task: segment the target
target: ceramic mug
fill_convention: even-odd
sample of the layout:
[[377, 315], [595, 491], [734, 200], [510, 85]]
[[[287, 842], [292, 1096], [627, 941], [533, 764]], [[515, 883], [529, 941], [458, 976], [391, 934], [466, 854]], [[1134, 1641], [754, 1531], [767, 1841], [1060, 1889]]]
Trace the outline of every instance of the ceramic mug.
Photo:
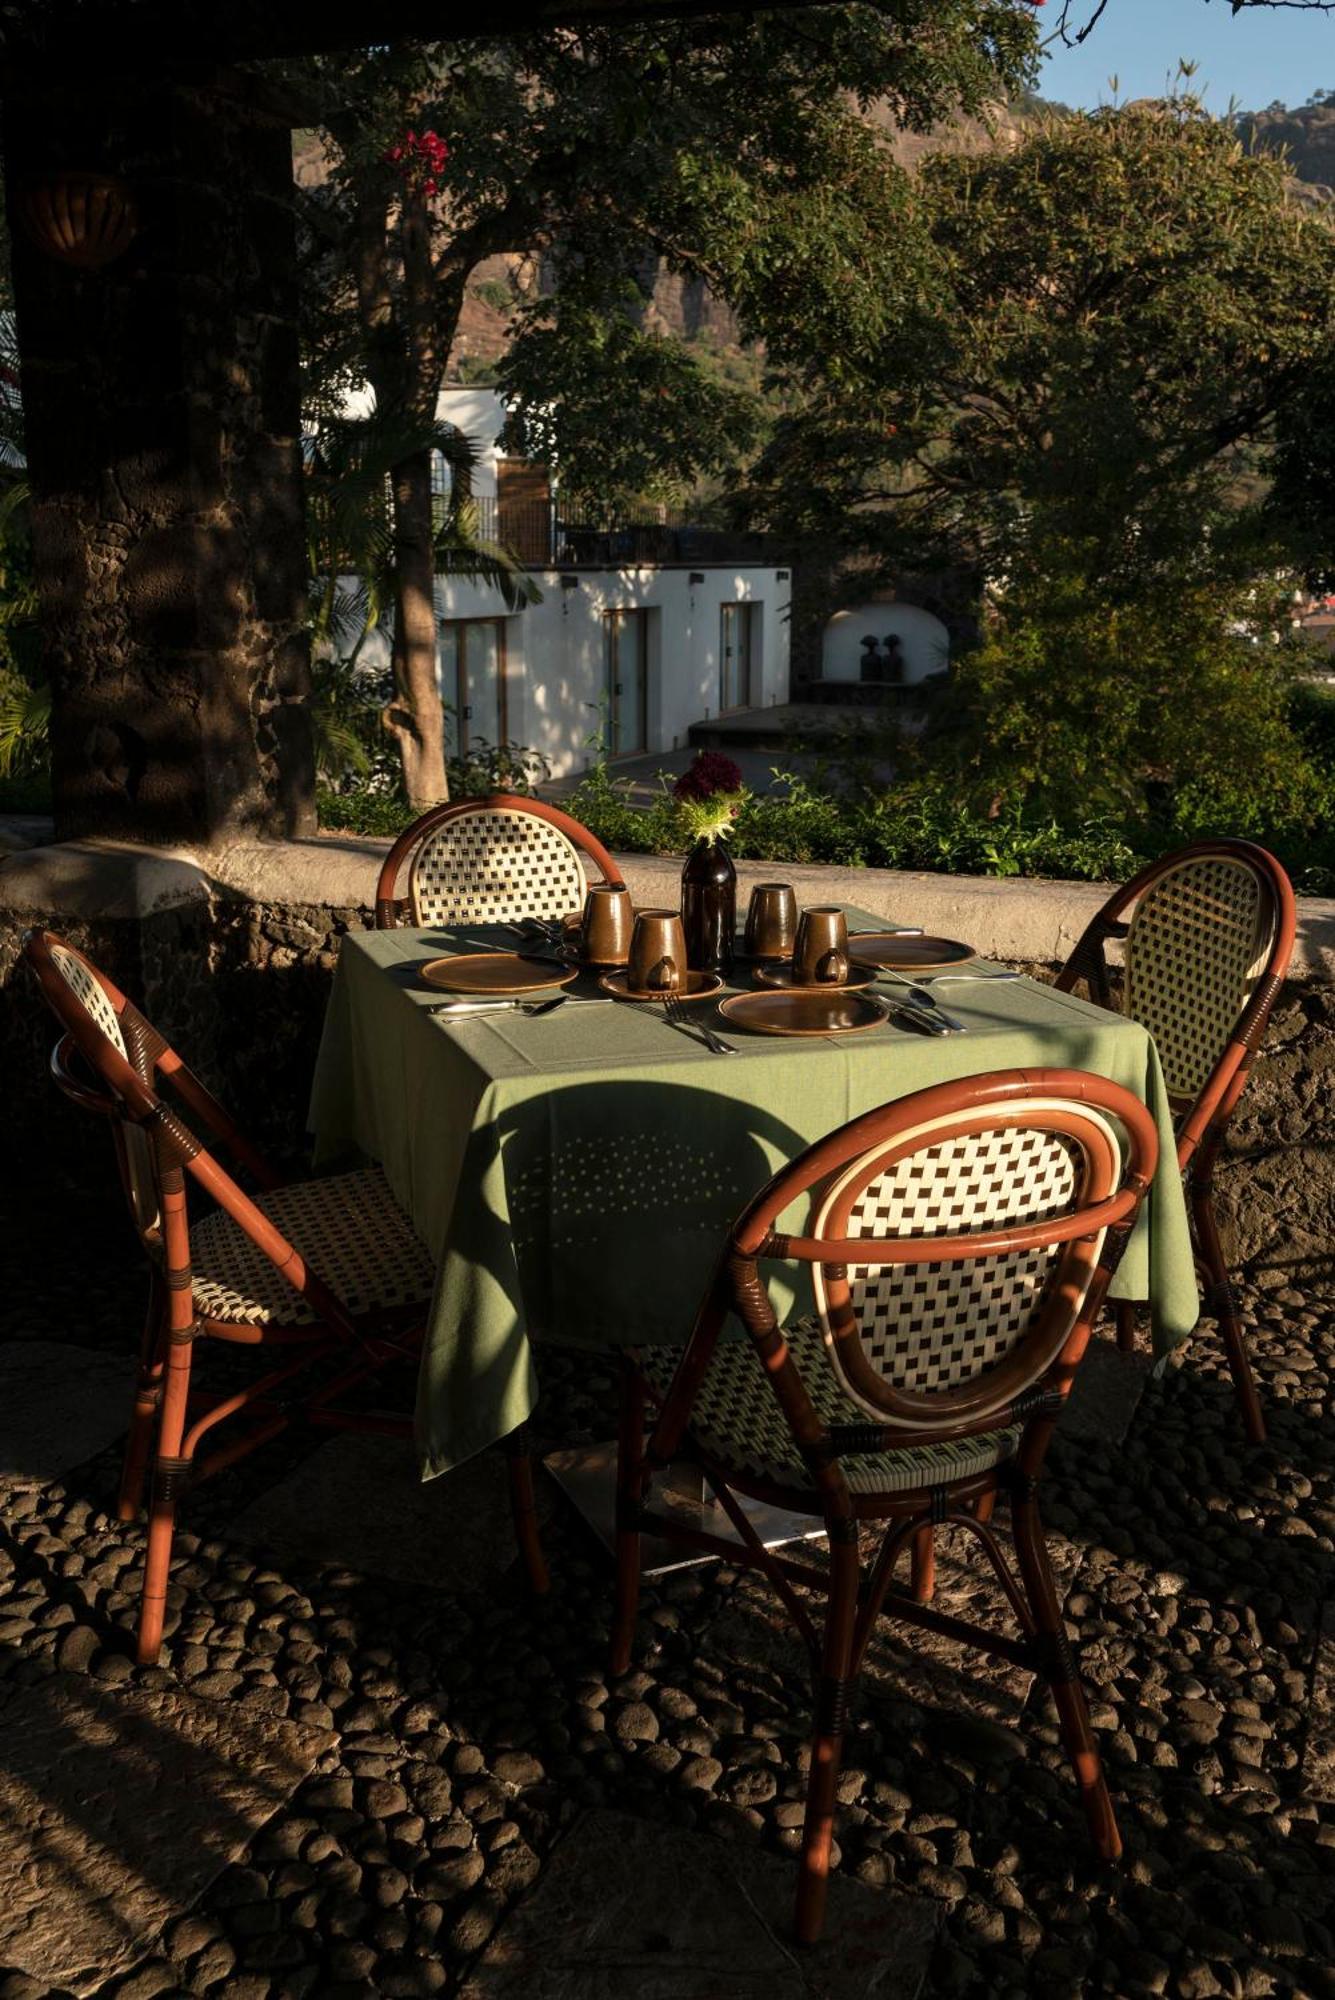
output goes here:
[[634, 912], [629, 890], [624, 884], [595, 884], [590, 887], [586, 898], [581, 929], [581, 955], [590, 965], [619, 966], [627, 963], [634, 921]]
[[756, 959], [781, 961], [792, 957], [796, 940], [797, 906], [795, 891], [790, 885], [779, 883], [761, 883], [752, 888], [744, 934], [744, 946], [747, 954]]
[[668, 910], [643, 910], [636, 915], [630, 945], [627, 984], [630, 990], [637, 992], [657, 992], [667, 995], [678, 992], [686, 983], [686, 947], [682, 920], [676, 912]]
[[849, 969], [847, 920], [843, 909], [837, 906], [818, 906], [803, 910], [799, 921], [793, 955], [794, 979], [800, 985], [843, 985], [847, 980]]

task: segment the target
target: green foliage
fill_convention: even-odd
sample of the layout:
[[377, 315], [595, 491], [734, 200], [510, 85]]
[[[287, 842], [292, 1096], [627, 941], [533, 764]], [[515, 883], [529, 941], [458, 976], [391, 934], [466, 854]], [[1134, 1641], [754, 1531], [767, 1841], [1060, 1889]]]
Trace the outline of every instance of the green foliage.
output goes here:
[[[775, 773], [781, 785], [746, 800], [735, 819], [730, 847], [739, 858], [999, 875], [1044, 875], [1096, 880], [1111, 879], [1134, 870], [1140, 858], [1114, 823], [1087, 816], [1065, 826], [1018, 803], [991, 817], [971, 809], [951, 788], [929, 779], [882, 790], [845, 793], [817, 787], [791, 774]], [[668, 790], [646, 809], [630, 804], [627, 785], [597, 765], [564, 804], [613, 851], [675, 854], [682, 851], [681, 827]]]
[[385, 836], [395, 837], [411, 824], [416, 815], [400, 790], [374, 792], [367, 789], [341, 791], [324, 784], [317, 786], [317, 807], [319, 823], [323, 829], [349, 831], [366, 837]]
[[1335, 681], [1317, 681], [1301, 679], [1295, 682], [1290, 695], [1288, 713], [1290, 724], [1313, 758], [1322, 768], [1335, 770]]
[[0, 778], [44, 768], [49, 756], [47, 739], [51, 708], [50, 687], [42, 681], [32, 686], [11, 670], [0, 668]]
[[378, 760], [389, 761], [389, 748], [379, 719], [388, 691], [386, 677], [368, 674], [354, 660], [317, 656], [313, 662], [310, 706], [317, 780], [326, 786], [361, 785], [375, 777], [383, 790], [385, 772], [377, 769]]
[[644, 331], [634, 316], [643, 303], [637, 291], [613, 304], [589, 303], [568, 284], [553, 296], [532, 303], [519, 314], [519, 334], [498, 371], [498, 386], [516, 411], [504, 435], [509, 448], [563, 467], [563, 493], [601, 508], [680, 499], [703, 478], [742, 462], [758, 434], [761, 408], [754, 394], [725, 383], [700, 354], [682, 342]]
[[15, 476], [0, 494], [0, 778], [41, 777], [49, 762], [48, 730], [51, 702], [50, 689], [39, 673], [36, 589], [32, 571], [27, 484]]
[[[315, 710], [318, 773], [317, 806], [321, 826], [369, 834], [397, 834], [417, 816], [402, 790], [398, 768], [379, 725], [380, 710], [388, 693], [388, 675], [371, 675], [343, 664], [317, 679]], [[476, 738], [466, 751], [447, 760], [447, 773], [451, 798], [475, 797], [498, 791], [527, 795], [550, 773], [547, 761], [540, 753], [509, 742], [497, 746]]]
[[394, 603], [398, 555], [387, 496], [391, 468], [420, 452], [439, 452], [450, 474], [450, 491], [439, 496], [433, 521], [435, 567], [494, 585], [511, 611], [538, 599], [539, 589], [500, 545], [479, 535], [470, 490], [476, 448], [453, 427], [433, 423], [408, 425], [376, 410], [366, 418], [328, 417], [312, 440], [306, 455], [306, 523], [309, 567], [312, 578], [311, 621], [315, 654], [355, 658], [367, 636], [380, 625]]
[[[346, 387], [369, 378], [385, 408], [419, 415], [434, 408], [468, 286], [499, 307], [498, 280], [472, 276], [493, 255], [543, 247], [545, 291], [519, 315], [505, 378], [572, 491], [593, 493], [606, 476], [643, 492], [686, 475], [672, 460], [680, 445], [701, 465], [748, 450], [754, 423], [746, 384], [712, 381], [681, 343], [643, 326], [643, 282], [660, 264], [731, 303], [776, 357], [805, 353], [820, 328], [827, 352], [869, 353], [895, 301], [886, 286], [906, 250], [884, 224], [902, 211], [906, 178], [861, 112], [876, 102], [901, 125], [922, 130], [957, 110], [976, 112], [1023, 87], [1033, 72], [1037, 35], [1024, 0], [885, 0], [881, 2], [663, 22], [567, 25], [508, 38], [386, 48], [296, 65], [302, 90], [325, 107], [321, 131], [330, 169], [304, 188], [307, 356], [312, 407], [335, 408]], [[407, 130], [438, 133], [449, 149], [439, 192], [426, 203], [409, 198], [393, 154]], [[608, 390], [609, 346], [627, 378], [622, 406]], [[680, 388], [700, 407], [670, 410]]]
[[933, 768], [952, 776], [966, 798], [989, 809], [999, 800], [1029, 799], [1065, 820], [1082, 811], [1113, 813], [1134, 823], [1147, 820], [1159, 793], [1172, 788], [1180, 801], [1228, 801], [1238, 809], [1250, 795], [1271, 824], [1305, 825], [1317, 811], [1314, 769], [1288, 722], [1289, 691], [1298, 656], [1269, 623], [1273, 603], [1252, 591], [1229, 603], [1212, 588], [1184, 586], [1113, 606], [1061, 562], [1058, 550], [1052, 571], [1019, 584], [1001, 598], [986, 642], [956, 662], [948, 722], [923, 746]]
[[475, 281], [471, 288], [475, 296], [494, 311], [508, 315], [515, 308], [516, 296], [514, 289], [502, 279], [487, 278]]
[[1080, 552], [1080, 574], [1111, 602], [1134, 598], [1155, 578], [1237, 580], [1268, 561], [1265, 481], [1236, 482], [1241, 452], [1264, 474], [1276, 426], [1328, 352], [1335, 305], [1335, 234], [1322, 211], [1291, 200], [1282, 162], [1246, 151], [1230, 127], [1184, 97], [1039, 121], [1015, 149], [968, 157], [939, 153], [924, 162], [902, 225], [915, 276], [873, 348], [830, 364], [813, 348], [806, 399], [776, 430], [752, 486], [751, 507], [773, 526], [837, 531], [841, 521], [886, 557], [969, 562], [1001, 576], [1019, 564], [1041, 573], [1053, 540]]

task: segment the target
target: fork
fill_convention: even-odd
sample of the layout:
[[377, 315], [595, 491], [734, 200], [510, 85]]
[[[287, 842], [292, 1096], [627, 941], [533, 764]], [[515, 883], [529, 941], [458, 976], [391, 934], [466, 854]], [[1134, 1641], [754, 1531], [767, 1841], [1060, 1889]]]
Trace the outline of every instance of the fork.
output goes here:
[[706, 1024], [688, 1015], [679, 996], [669, 995], [664, 998], [664, 1016], [669, 1024], [688, 1033], [696, 1033], [711, 1052], [722, 1055], [729, 1055], [736, 1052], [735, 1047], [714, 1033]]

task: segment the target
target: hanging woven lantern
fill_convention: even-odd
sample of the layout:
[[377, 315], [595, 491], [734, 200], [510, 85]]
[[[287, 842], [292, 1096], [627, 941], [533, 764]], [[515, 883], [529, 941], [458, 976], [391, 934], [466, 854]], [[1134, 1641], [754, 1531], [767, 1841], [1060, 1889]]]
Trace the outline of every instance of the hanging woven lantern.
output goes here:
[[107, 266], [125, 253], [137, 232], [138, 216], [129, 185], [112, 175], [67, 170], [28, 184], [21, 191], [21, 213], [29, 233], [44, 253], [74, 267], [92, 270]]

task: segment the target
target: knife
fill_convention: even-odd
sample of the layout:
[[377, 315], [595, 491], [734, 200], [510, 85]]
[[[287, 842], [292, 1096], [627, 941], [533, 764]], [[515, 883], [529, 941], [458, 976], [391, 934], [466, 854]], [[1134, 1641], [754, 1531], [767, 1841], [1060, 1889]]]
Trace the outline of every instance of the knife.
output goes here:
[[893, 980], [904, 989], [902, 1004], [907, 1005], [939, 1024], [938, 1032], [966, 1032], [965, 1024], [941, 1007], [929, 990], [891, 971], [883, 969], [881, 977]]
[[911, 1027], [929, 1035], [938, 1036], [949, 1034], [951, 1030], [928, 1010], [917, 1007], [905, 1000], [901, 1000], [878, 991], [873, 997], [876, 1003], [885, 1010], [887, 1017], [899, 1024]]

